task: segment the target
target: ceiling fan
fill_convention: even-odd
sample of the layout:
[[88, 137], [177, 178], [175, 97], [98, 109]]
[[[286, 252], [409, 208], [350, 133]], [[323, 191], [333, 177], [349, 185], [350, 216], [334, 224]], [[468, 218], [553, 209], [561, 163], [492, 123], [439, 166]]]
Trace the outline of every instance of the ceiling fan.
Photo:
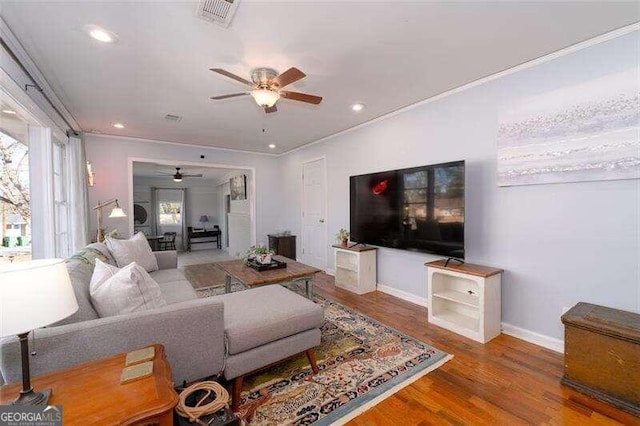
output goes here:
[[166, 173], [158, 172], [157, 174], [160, 176], [171, 176], [175, 182], [182, 182], [183, 178], [187, 177], [202, 178], [204, 174], [185, 174], [180, 172], [181, 168], [180, 167], [176, 167], [176, 172], [174, 173]]
[[249, 81], [241, 77], [220, 68], [212, 68], [210, 70], [242, 83], [250, 87], [250, 91], [211, 97], [214, 100], [220, 100], [240, 96], [251, 95], [259, 106], [263, 107], [266, 113], [271, 113], [277, 111], [276, 103], [282, 96], [282, 98], [314, 104], [318, 104], [322, 101], [322, 97], [303, 93], [281, 90], [286, 86], [299, 80], [307, 76], [295, 67], [293, 67], [278, 75], [275, 70], [268, 68], [259, 68], [254, 70], [251, 77], [253, 81]]

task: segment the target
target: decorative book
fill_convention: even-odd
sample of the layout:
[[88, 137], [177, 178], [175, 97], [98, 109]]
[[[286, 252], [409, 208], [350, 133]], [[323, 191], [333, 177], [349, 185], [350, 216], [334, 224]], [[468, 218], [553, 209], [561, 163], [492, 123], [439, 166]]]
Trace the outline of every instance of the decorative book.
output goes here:
[[143, 362], [153, 360], [155, 356], [155, 348], [152, 346], [133, 351], [128, 353], [126, 356], [125, 366], [129, 366]]
[[146, 362], [130, 366], [123, 369], [120, 382], [123, 384], [131, 382], [135, 380], [141, 379], [152, 375], [153, 371], [153, 361], [148, 361]]

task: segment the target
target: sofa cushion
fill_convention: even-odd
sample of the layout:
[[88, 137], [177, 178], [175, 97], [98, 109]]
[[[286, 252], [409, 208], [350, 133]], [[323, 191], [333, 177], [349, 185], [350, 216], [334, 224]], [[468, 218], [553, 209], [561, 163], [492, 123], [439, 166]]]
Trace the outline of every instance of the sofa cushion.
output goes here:
[[131, 262], [135, 262], [144, 268], [147, 272], [158, 271], [158, 263], [144, 234], [140, 232], [127, 240], [120, 240], [107, 237], [106, 244], [118, 267], [122, 268], [129, 265]]
[[102, 262], [98, 259], [91, 279], [90, 292], [92, 303], [100, 317], [106, 317], [141, 311], [145, 311], [165, 306], [166, 304], [159, 286], [139, 264], [133, 262], [121, 269]]
[[159, 285], [163, 296], [167, 304], [173, 304], [196, 299], [198, 298], [197, 294], [190, 283], [186, 279], [180, 270], [176, 269], [166, 269], [152, 272], [149, 274]]
[[321, 306], [279, 285], [271, 285], [214, 297], [224, 302], [225, 335], [227, 342], [228, 354], [232, 355], [308, 330], [321, 327], [324, 321], [324, 312]]

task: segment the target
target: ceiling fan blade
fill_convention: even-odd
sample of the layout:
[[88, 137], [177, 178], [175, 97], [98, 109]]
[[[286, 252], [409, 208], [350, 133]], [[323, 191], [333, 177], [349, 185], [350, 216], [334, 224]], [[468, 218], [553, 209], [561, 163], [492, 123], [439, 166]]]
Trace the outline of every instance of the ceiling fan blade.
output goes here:
[[203, 176], [203, 174], [182, 174], [183, 177], [189, 177], [202, 178]]
[[253, 83], [241, 77], [220, 68], [212, 68], [211, 71], [215, 72], [242, 83], [253, 87]]
[[322, 101], [323, 97], [303, 93], [286, 91], [279, 91], [280, 95], [285, 98], [293, 100], [300, 101], [313, 104], [318, 104]]
[[265, 113], [272, 113], [277, 111], [277, 108], [275, 104], [271, 107], [264, 107]]
[[211, 97], [210, 99], [215, 100], [220, 100], [235, 97], [247, 95], [249, 94], [248, 92], [244, 92], [242, 93], [238, 93], [223, 95]]
[[294, 67], [293, 67], [279, 75], [272, 80], [272, 83], [276, 84], [280, 89], [288, 85], [305, 77], [306, 75], [301, 71]]

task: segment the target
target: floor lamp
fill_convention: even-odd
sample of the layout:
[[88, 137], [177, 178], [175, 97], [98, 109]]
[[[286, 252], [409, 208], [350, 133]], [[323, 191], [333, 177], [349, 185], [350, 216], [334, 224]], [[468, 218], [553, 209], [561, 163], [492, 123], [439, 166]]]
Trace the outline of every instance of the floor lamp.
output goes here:
[[32, 330], [46, 326], [70, 316], [78, 310], [77, 302], [64, 259], [43, 259], [9, 264], [0, 266], [0, 310], [2, 317], [0, 324], [0, 337], [17, 335], [20, 341], [23, 387], [17, 399], [11, 403], [15, 405], [47, 405], [51, 390], [36, 392], [31, 385], [28, 342], [28, 335]]
[[104, 230], [102, 227], [102, 209], [112, 204], [116, 204], [109, 215], [109, 218], [123, 218], [127, 216], [119, 205], [117, 199], [113, 199], [104, 203], [99, 202], [94, 208], [97, 214], [97, 242], [103, 242], [105, 238], [104, 234]]

